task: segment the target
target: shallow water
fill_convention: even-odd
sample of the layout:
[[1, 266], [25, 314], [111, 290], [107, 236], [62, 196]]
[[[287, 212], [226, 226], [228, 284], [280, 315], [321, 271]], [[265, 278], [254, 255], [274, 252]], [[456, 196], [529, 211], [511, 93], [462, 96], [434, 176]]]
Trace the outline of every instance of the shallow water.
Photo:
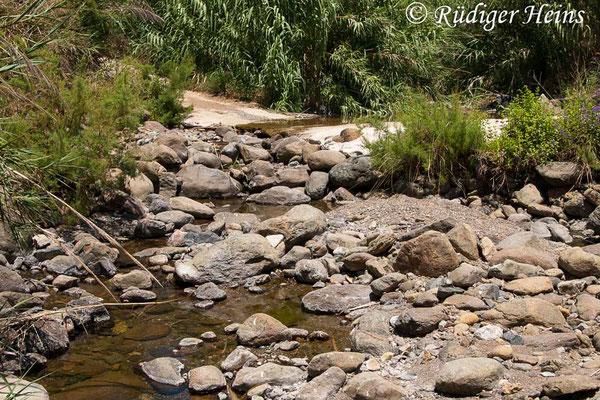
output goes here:
[[[172, 356], [178, 358], [185, 366], [186, 370], [205, 365], [217, 365], [237, 346], [236, 335], [225, 335], [223, 328], [233, 322], [242, 322], [254, 313], [263, 312], [275, 317], [287, 326], [305, 329], [309, 331], [320, 330], [326, 331], [332, 338], [323, 342], [300, 341], [301, 346], [292, 352], [276, 352], [290, 358], [299, 357], [311, 357], [319, 353], [349, 348], [349, 327], [342, 325], [339, 317], [305, 313], [301, 306], [301, 297], [311, 290], [310, 286], [297, 284], [294, 280], [278, 278], [263, 286], [265, 292], [261, 294], [252, 294], [242, 287], [225, 289], [228, 296], [226, 300], [218, 303], [210, 310], [200, 310], [194, 307], [195, 299], [184, 294], [182, 289], [163, 282], [166, 287], [152, 289], [158, 296], [157, 301], [172, 300], [168, 303], [138, 307], [110, 307], [111, 325], [97, 331], [82, 334], [72, 341], [69, 351], [60, 357], [48, 361], [48, 368], [40, 374], [51, 373], [40, 382], [49, 391], [52, 399], [86, 400], [125, 399], [216, 399], [217, 395], [201, 396], [191, 396], [186, 387], [176, 388], [152, 386], [143, 376], [138, 364], [157, 357]], [[278, 207], [247, 204], [237, 200], [213, 201], [216, 211], [251, 212], [264, 219], [284, 214], [291, 207]], [[214, 331], [218, 339], [212, 343], [205, 342], [195, 351], [183, 354], [174, 352], [179, 341], [186, 337], [198, 337], [206, 331]], [[125, 243], [125, 247], [132, 253], [146, 248], [166, 245], [164, 238]], [[99, 285], [83, 285], [79, 287], [110, 301]], [[60, 307], [71, 299], [66, 296], [58, 294], [52, 297], [50, 305]], [[157, 278], [164, 282], [165, 274], [156, 271]], [[260, 356], [268, 349], [256, 349], [255, 353]], [[329, 207], [324, 203], [314, 204], [322, 209]]]

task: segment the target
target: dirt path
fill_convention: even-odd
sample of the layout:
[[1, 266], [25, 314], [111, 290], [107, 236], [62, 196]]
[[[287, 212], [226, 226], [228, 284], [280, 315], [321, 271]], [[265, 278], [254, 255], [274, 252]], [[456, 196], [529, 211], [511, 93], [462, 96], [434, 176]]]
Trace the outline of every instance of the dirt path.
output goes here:
[[283, 113], [262, 108], [256, 104], [237, 101], [200, 92], [186, 91], [184, 95], [183, 106], [192, 106], [193, 110], [185, 121], [186, 125], [205, 128], [223, 125], [235, 126], [249, 124], [254, 122], [281, 121], [298, 119], [311, 118], [311, 114], [289, 113]]

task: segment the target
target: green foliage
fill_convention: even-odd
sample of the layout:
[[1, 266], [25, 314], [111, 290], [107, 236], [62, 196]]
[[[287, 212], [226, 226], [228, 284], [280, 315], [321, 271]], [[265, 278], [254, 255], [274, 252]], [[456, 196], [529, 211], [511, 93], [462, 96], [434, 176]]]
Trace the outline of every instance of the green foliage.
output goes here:
[[[243, 98], [259, 98], [263, 104], [282, 110], [299, 111], [306, 109], [355, 115], [369, 113], [389, 114], [396, 95], [409, 85], [418, 85], [426, 89], [437, 90], [452, 73], [446, 67], [457, 53], [448, 38], [452, 31], [428, 22], [417, 28], [406, 21], [403, 9], [411, 2], [407, 0], [359, 1], [335, 0], [209, 0], [204, 2], [187, 0], [150, 0], [150, 5], [164, 20], [164, 24], [143, 24], [133, 41], [138, 54], [164, 62], [188, 54], [193, 56], [198, 68], [219, 91], [232, 93]], [[225, 76], [227, 89], [223, 89]]]
[[181, 101], [183, 96], [183, 92], [194, 69], [194, 64], [189, 58], [185, 58], [180, 64], [170, 62], [164, 65], [163, 69], [168, 78], [165, 82], [158, 77], [153, 78], [150, 88], [150, 96], [154, 99], [151, 104], [152, 118], [171, 128], [180, 124], [190, 109], [182, 106]]
[[431, 102], [426, 96], [420, 95], [413, 98], [405, 107], [405, 111], [398, 113], [397, 118], [405, 125], [405, 130], [394, 134], [390, 133], [373, 143], [369, 144], [375, 167], [393, 179], [414, 179], [421, 174], [425, 174], [431, 179], [449, 180], [453, 177], [468, 176], [475, 172], [477, 155], [484, 143], [484, 137], [481, 125], [482, 115], [477, 112], [467, 111], [462, 108], [458, 96], [453, 96], [450, 102]]
[[[512, 24], [502, 24], [487, 32], [478, 24], [460, 24], [454, 28], [434, 23], [431, 17], [418, 26], [408, 23], [404, 12], [411, 0], [205, 0], [147, 0], [164, 22], [160, 24], [140, 24], [132, 35], [135, 50], [144, 56], [164, 62], [189, 54], [194, 57], [198, 70], [207, 77], [208, 86], [221, 93], [233, 94], [241, 98], [257, 98], [264, 104], [281, 110], [298, 111], [308, 109], [354, 116], [363, 114], [390, 115], [399, 96], [413, 87], [435, 96], [457, 91], [472, 91], [477, 88], [511, 93], [525, 85], [535, 86], [542, 84], [550, 90], [558, 90], [561, 80], [568, 79], [574, 71], [588, 67], [597, 59], [600, 5], [583, 0], [550, 3], [550, 8], [565, 10], [585, 10], [587, 18], [584, 24], [523, 24], [520, 20]], [[521, 18], [526, 18], [524, 10], [533, 3], [529, 0], [493, 0], [487, 4], [487, 10], [521, 10]], [[459, 0], [423, 0], [430, 10], [445, 5], [455, 8], [466, 4]]]
[[564, 143], [561, 147], [561, 153], [563, 157], [567, 157], [571, 160], [579, 163], [588, 169], [588, 173], [591, 169], [600, 170], [600, 162], [598, 154], [600, 154], [600, 101], [595, 95], [598, 93], [590, 93], [581, 88], [579, 90], [570, 92], [568, 97], [563, 106], [564, 114], [560, 121], [560, 133]]
[[539, 94], [524, 88], [511, 104], [505, 113], [508, 123], [499, 138], [491, 143], [490, 147], [496, 158], [495, 162], [507, 171], [527, 171], [539, 164], [557, 159], [561, 150], [561, 137], [558, 127], [558, 119], [550, 106], [539, 100]]

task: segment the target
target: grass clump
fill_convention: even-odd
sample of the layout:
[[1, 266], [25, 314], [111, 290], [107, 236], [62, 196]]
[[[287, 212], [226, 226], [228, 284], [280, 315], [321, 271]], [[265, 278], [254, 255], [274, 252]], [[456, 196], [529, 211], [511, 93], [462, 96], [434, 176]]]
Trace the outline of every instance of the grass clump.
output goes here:
[[403, 179], [413, 180], [424, 173], [431, 180], [437, 179], [444, 181], [473, 174], [477, 164], [476, 156], [484, 144], [484, 134], [481, 126], [482, 114], [466, 110], [461, 106], [459, 96], [454, 96], [447, 102], [431, 102], [425, 95], [415, 96], [406, 106], [405, 110], [396, 115], [396, 119], [403, 122], [406, 130], [383, 136], [379, 141], [369, 144], [374, 166], [392, 179]]

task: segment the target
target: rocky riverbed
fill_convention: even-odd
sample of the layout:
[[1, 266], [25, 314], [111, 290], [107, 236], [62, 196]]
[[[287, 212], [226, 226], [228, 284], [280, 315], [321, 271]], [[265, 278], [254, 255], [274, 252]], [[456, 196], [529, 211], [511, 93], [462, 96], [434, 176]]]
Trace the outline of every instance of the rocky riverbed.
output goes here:
[[[464, 398], [532, 399], [593, 397], [600, 386], [600, 332], [597, 325], [600, 312], [600, 251], [597, 243], [600, 230], [600, 186], [577, 183], [578, 165], [557, 163], [539, 167], [537, 178], [505, 197], [485, 193], [470, 180], [442, 190], [422, 181], [393, 185], [402, 195], [371, 191], [380, 179], [360, 141], [364, 132], [350, 127], [321, 142], [314, 138], [224, 127], [170, 130], [148, 121], [129, 146], [141, 174], [126, 180], [127, 192], [106, 191], [99, 195], [93, 221], [119, 240], [153, 275], [148, 274], [88, 227], [61, 227], [32, 239], [32, 251], [20, 255], [6, 233], [0, 239], [0, 295], [7, 304], [2, 308], [0, 330], [5, 346], [0, 359], [2, 372], [18, 376], [28, 370], [27, 381], [40, 377], [39, 386], [26, 386], [40, 398], [65, 399], [135, 399], [368, 400]], [[117, 302], [89, 273], [98, 274]]]

